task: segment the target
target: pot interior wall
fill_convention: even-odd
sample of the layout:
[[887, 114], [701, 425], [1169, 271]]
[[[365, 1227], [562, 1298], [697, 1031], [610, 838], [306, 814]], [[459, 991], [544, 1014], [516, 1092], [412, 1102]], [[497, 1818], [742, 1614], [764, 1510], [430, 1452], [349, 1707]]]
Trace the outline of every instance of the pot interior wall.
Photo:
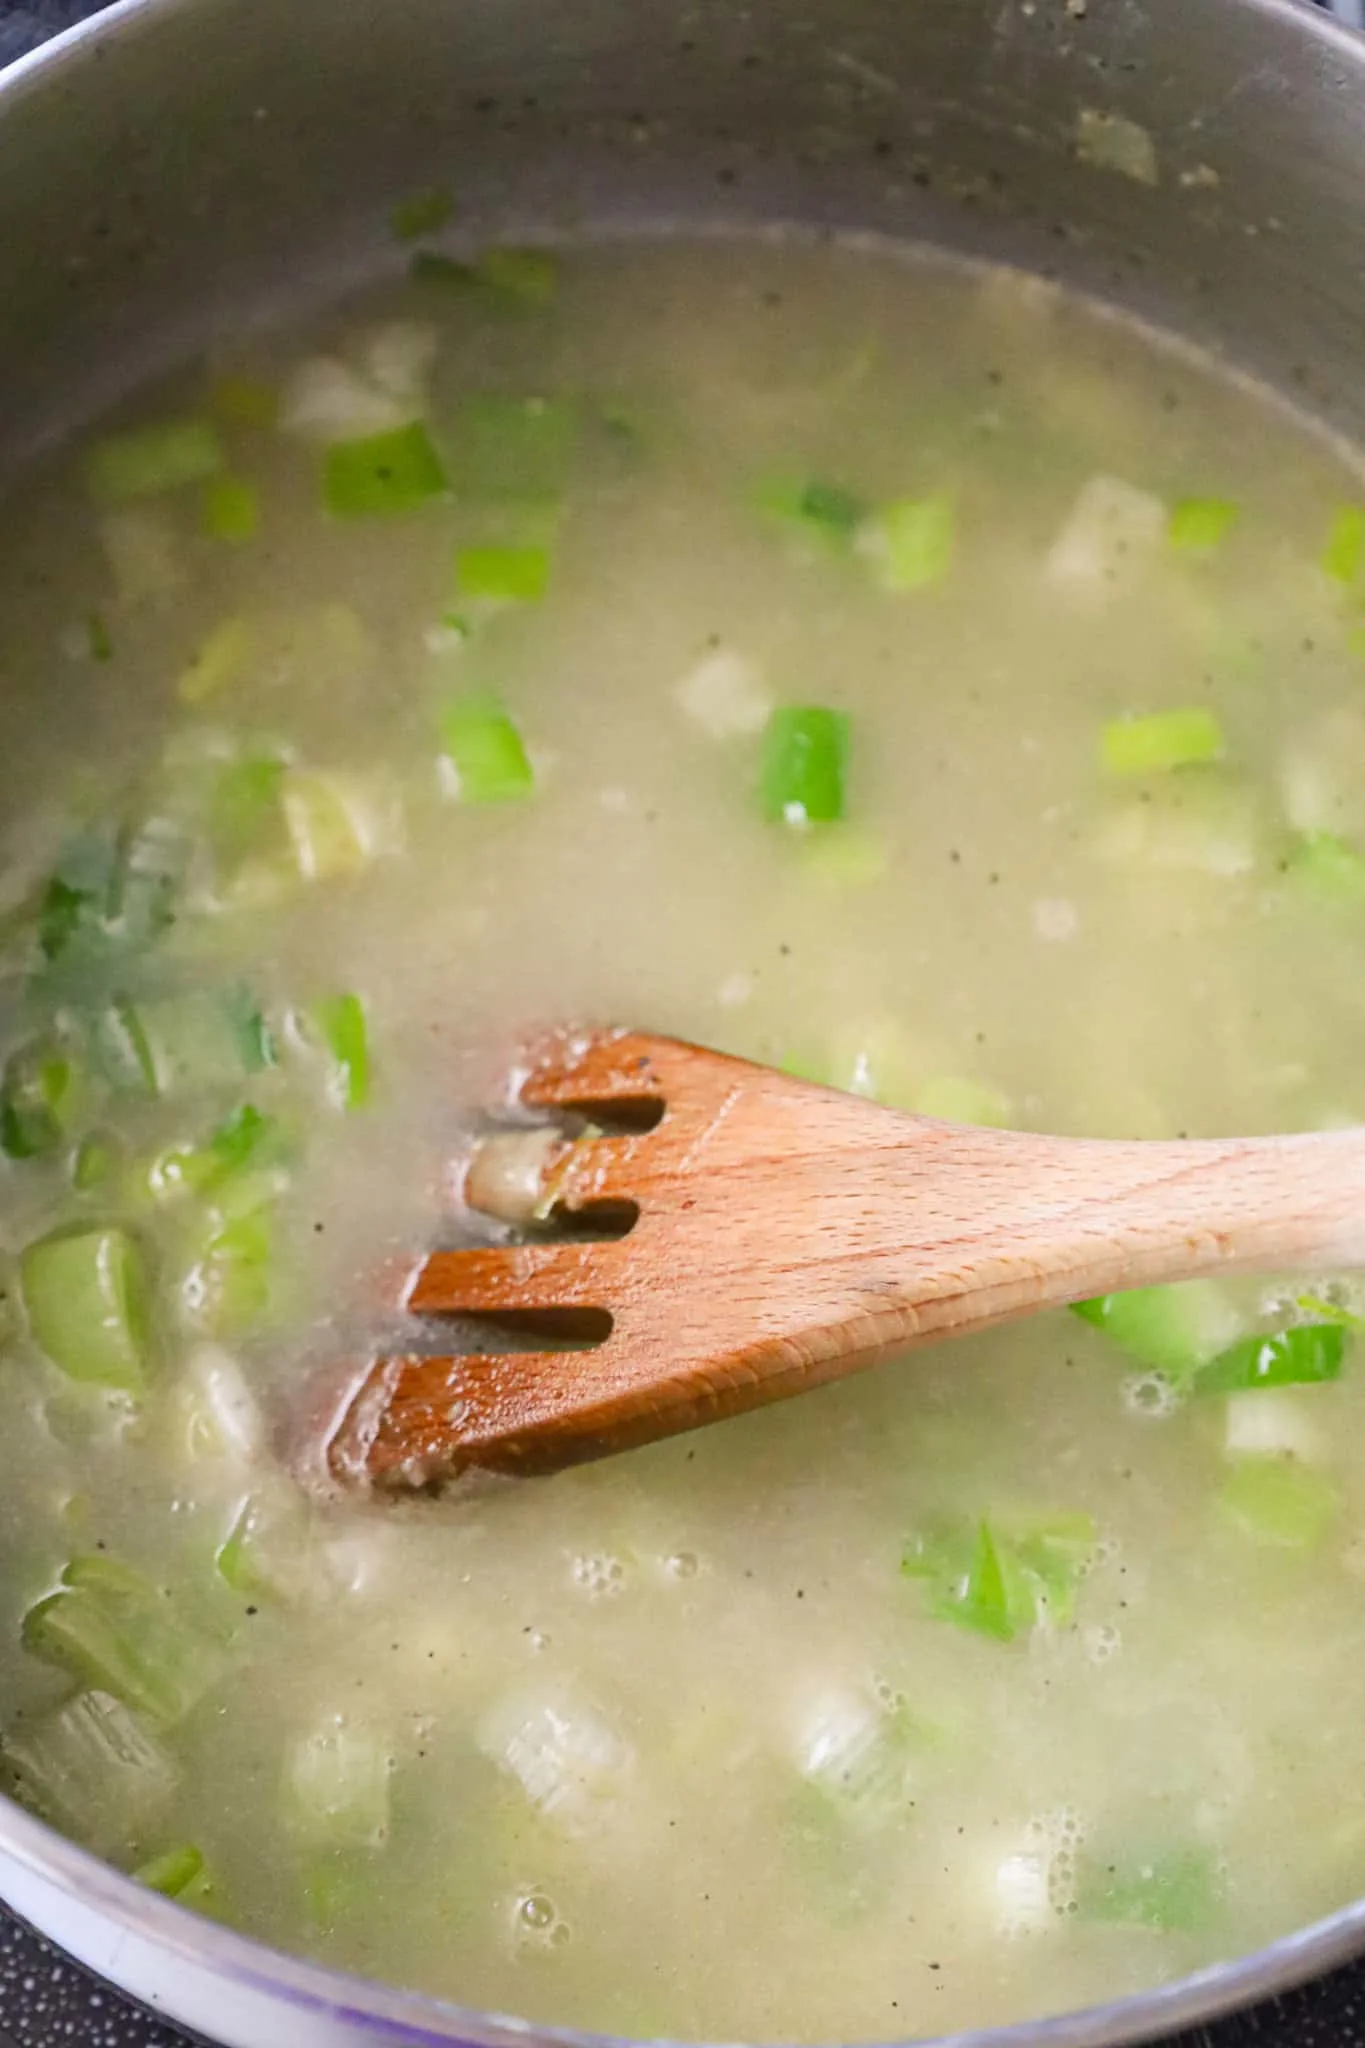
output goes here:
[[[1271, 0], [865, 0], [471, 0], [300, 0], [264, 9], [253, 0], [169, 0], [121, 10], [51, 75], [36, 71], [12, 85], [0, 124], [0, 440], [20, 451], [158, 363], [236, 325], [282, 292], [327, 292], [344, 276], [400, 259], [385, 226], [393, 199], [436, 180], [454, 184], [467, 234], [790, 220], [948, 242], [1059, 273], [1217, 345], [1298, 392], [1350, 432], [1365, 426], [1365, 385], [1352, 374], [1365, 297], [1365, 123], [1359, 118], [1361, 62], [1345, 38], [1307, 35], [1297, 8]], [[1085, 112], [1140, 123], [1157, 146], [1154, 185], [1080, 160], [1076, 144]]]

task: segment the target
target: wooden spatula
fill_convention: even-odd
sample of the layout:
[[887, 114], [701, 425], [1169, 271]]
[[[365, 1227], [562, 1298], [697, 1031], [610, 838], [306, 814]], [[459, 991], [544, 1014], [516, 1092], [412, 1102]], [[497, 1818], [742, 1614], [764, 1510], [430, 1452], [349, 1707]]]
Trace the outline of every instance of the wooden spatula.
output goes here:
[[900, 1113], [709, 1050], [625, 1030], [556, 1033], [533, 1050], [514, 1093], [521, 1109], [584, 1117], [609, 1130], [541, 1149], [541, 1189], [554, 1217], [627, 1229], [604, 1240], [575, 1236], [430, 1254], [405, 1297], [413, 1317], [479, 1317], [515, 1328], [598, 1338], [590, 1349], [384, 1357], [349, 1393], [326, 1441], [327, 1466], [340, 1483], [410, 1489], [477, 1467], [540, 1473], [680, 1431], [812, 1388], [902, 1349], [1106, 1292], [1224, 1272], [1340, 1268], [1365, 1259], [1365, 1128], [1272, 1138], [1157, 1143], [1074, 1140], [962, 1126]]

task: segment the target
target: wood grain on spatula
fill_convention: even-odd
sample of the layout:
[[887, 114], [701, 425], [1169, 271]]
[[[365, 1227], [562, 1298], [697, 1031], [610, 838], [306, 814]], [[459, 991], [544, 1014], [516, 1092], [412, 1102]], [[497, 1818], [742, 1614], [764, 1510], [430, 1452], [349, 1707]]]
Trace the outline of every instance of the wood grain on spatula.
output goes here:
[[1365, 1257], [1365, 1130], [1176, 1143], [1079, 1140], [961, 1126], [904, 1114], [699, 1047], [631, 1031], [557, 1032], [532, 1050], [517, 1094], [523, 1109], [602, 1120], [612, 1131], [544, 1151], [556, 1217], [638, 1216], [624, 1237], [568, 1237], [431, 1254], [419, 1269], [406, 1304], [416, 1317], [473, 1316], [524, 1331], [579, 1337], [589, 1348], [389, 1357], [375, 1363], [345, 1406], [326, 1448], [331, 1475], [345, 1485], [426, 1486], [475, 1467], [538, 1473], [649, 1441], [803, 1391], [910, 1347], [1105, 1292], [1223, 1272], [1341, 1267]]

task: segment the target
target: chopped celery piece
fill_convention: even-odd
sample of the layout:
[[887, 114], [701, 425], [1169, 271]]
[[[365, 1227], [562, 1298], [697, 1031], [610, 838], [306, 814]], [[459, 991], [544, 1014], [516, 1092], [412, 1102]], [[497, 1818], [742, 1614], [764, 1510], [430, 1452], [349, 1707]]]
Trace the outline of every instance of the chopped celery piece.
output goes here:
[[520, 733], [509, 715], [494, 701], [482, 697], [448, 701], [439, 716], [444, 758], [449, 763], [456, 794], [465, 802], [496, 803], [527, 796], [534, 789], [534, 775]]
[[1171, 508], [1167, 523], [1167, 538], [1170, 545], [1180, 551], [1197, 555], [1211, 554], [1227, 538], [1240, 516], [1238, 507], [1233, 501], [1210, 498], [1192, 498], [1179, 501]]
[[346, 520], [403, 513], [444, 494], [449, 488], [444, 466], [424, 424], [416, 420], [402, 426], [353, 439], [331, 441], [325, 452], [323, 471], [324, 508], [334, 517]]
[[21, 1639], [27, 1652], [67, 1671], [80, 1682], [110, 1694], [154, 1722], [169, 1726], [184, 1718], [217, 1678], [221, 1662], [217, 1646], [178, 1615], [163, 1590], [130, 1568], [101, 1554], [73, 1560], [65, 1569], [59, 1589], [35, 1604], [24, 1616]]
[[485, 250], [478, 259], [476, 269], [478, 277], [499, 294], [526, 306], [542, 306], [553, 300], [558, 290], [558, 261], [550, 251], [531, 248], [503, 247]]
[[256, 1491], [243, 1503], [215, 1559], [219, 1575], [232, 1591], [247, 1599], [266, 1597], [288, 1601], [301, 1597], [307, 1590], [309, 1568], [307, 1519], [299, 1492], [283, 1479], [276, 1487]]
[[766, 517], [827, 548], [845, 552], [851, 547], [858, 529], [866, 515], [866, 506], [854, 494], [835, 484], [814, 480], [793, 482], [779, 479], [763, 484], [754, 495], [755, 508]]
[[1001, 1093], [988, 1085], [964, 1077], [944, 1076], [926, 1080], [915, 1092], [912, 1107], [919, 1114], [952, 1122], [992, 1127], [1008, 1127], [1011, 1115], [1011, 1105]]
[[212, 477], [225, 467], [224, 453], [216, 431], [209, 419], [187, 417], [167, 420], [112, 436], [95, 443], [88, 458], [87, 477], [91, 494], [99, 503], [110, 504], [165, 492]]
[[1357, 587], [1365, 576], [1365, 507], [1344, 504], [1335, 512], [1321, 559], [1322, 570], [1333, 580], [1347, 587]]
[[872, 559], [883, 586], [892, 592], [909, 592], [940, 583], [950, 571], [954, 557], [956, 524], [953, 503], [943, 494], [920, 499], [902, 499], [886, 505], [864, 522], [859, 533], [860, 544]]
[[230, 863], [252, 851], [268, 828], [282, 817], [281, 798], [287, 763], [278, 755], [247, 755], [225, 764], [218, 773], [209, 806], [208, 829], [218, 860]]
[[301, 1833], [314, 1840], [342, 1846], [377, 1847], [388, 1833], [392, 1760], [387, 1747], [375, 1731], [337, 1716], [327, 1717], [316, 1729], [292, 1743], [285, 1764], [285, 1796], [289, 1821]]
[[1149, 1858], [1108, 1859], [1094, 1851], [1081, 1857], [1077, 1878], [1077, 1911], [1083, 1919], [1146, 1928], [1159, 1932], [1198, 1932], [1207, 1928], [1217, 1915], [1220, 1888], [1216, 1866], [1206, 1851], [1196, 1846], [1164, 1852]]
[[135, 1881], [164, 1896], [189, 1904], [205, 1890], [211, 1888], [205, 1859], [200, 1851], [192, 1845], [184, 1845], [163, 1853], [139, 1866], [133, 1873]]
[[266, 1445], [266, 1425], [239, 1363], [229, 1352], [214, 1344], [196, 1345], [170, 1391], [163, 1416], [168, 1447], [176, 1458], [194, 1463], [223, 1462], [247, 1468], [257, 1464]]
[[1226, 747], [1221, 726], [1214, 712], [1198, 705], [1108, 722], [1101, 731], [1100, 764], [1111, 776], [1140, 777], [1219, 759]]
[[251, 540], [259, 529], [260, 515], [259, 491], [252, 483], [234, 476], [226, 475], [213, 479], [206, 485], [202, 505], [202, 524], [209, 537], [227, 542], [239, 543]]
[[454, 196], [448, 187], [436, 186], [414, 194], [394, 205], [390, 215], [390, 223], [394, 236], [400, 241], [409, 242], [437, 232], [451, 220], [455, 211]]
[[369, 1101], [371, 1084], [370, 1059], [365, 1007], [359, 996], [352, 992], [324, 999], [315, 1005], [312, 1016], [332, 1064], [330, 1092], [338, 1107], [348, 1111], [363, 1107]]
[[1356, 902], [1365, 896], [1365, 855], [1346, 839], [1330, 831], [1310, 831], [1299, 836], [1287, 856], [1286, 871], [1292, 879], [1310, 888], [1318, 896], [1340, 902]]
[[558, 501], [567, 483], [577, 432], [577, 417], [571, 404], [542, 397], [514, 398], [488, 396], [469, 399], [456, 412], [451, 430], [450, 473], [456, 493], [481, 500]]
[[456, 583], [459, 596], [466, 601], [500, 604], [541, 601], [548, 589], [550, 576], [550, 550], [543, 545], [522, 543], [479, 543], [460, 547], [456, 556]]
[[30, 1244], [20, 1256], [20, 1280], [31, 1332], [36, 1343], [60, 1370], [76, 1380], [138, 1394], [146, 1385], [149, 1368], [147, 1281], [143, 1258], [135, 1241], [119, 1227], [104, 1227], [49, 1235]]
[[1334, 1381], [1340, 1377], [1348, 1332], [1337, 1322], [1303, 1324], [1273, 1335], [1247, 1337], [1217, 1355], [1197, 1372], [1192, 1390], [1199, 1394], [1226, 1394], [1253, 1389]]
[[902, 1559], [902, 1573], [925, 1582], [928, 1610], [934, 1617], [1007, 1642], [1043, 1623], [1065, 1627], [1072, 1618], [1080, 1581], [1095, 1544], [1094, 1524], [1081, 1514], [1039, 1522], [1017, 1536], [1006, 1535], [983, 1520], [973, 1529], [952, 1525], [930, 1530], [911, 1539]]
[[1197, 1281], [1169, 1286], [1157, 1286], [1108, 1295], [1073, 1304], [1073, 1313], [1103, 1332], [1126, 1354], [1181, 1383], [1188, 1383], [1208, 1361], [1225, 1349], [1236, 1333], [1236, 1320], [1223, 1293], [1213, 1283]]
[[163, 1196], [186, 1190], [205, 1196], [232, 1176], [256, 1169], [280, 1156], [282, 1132], [278, 1119], [264, 1114], [248, 1102], [219, 1124], [202, 1143], [173, 1146], [158, 1154], [150, 1176], [153, 1192]]
[[69, 1128], [74, 1108], [76, 1077], [71, 1058], [58, 1040], [49, 1036], [19, 1049], [7, 1059], [0, 1082], [0, 1146], [10, 1158], [29, 1159], [50, 1151], [60, 1143]]
[[1242, 1459], [1217, 1496], [1218, 1508], [1246, 1536], [1268, 1546], [1307, 1550], [1317, 1548], [1327, 1537], [1341, 1510], [1341, 1497], [1335, 1485], [1322, 1474], [1290, 1458], [1253, 1456]]
[[29, 1808], [98, 1851], [111, 1851], [138, 1837], [167, 1806], [177, 1786], [177, 1766], [120, 1699], [98, 1690], [79, 1693], [46, 1716], [7, 1731], [0, 1741], [0, 1765], [13, 1793]]
[[761, 788], [763, 812], [769, 819], [797, 825], [837, 820], [843, 817], [850, 724], [847, 714], [818, 706], [780, 706], [772, 712], [764, 737]]

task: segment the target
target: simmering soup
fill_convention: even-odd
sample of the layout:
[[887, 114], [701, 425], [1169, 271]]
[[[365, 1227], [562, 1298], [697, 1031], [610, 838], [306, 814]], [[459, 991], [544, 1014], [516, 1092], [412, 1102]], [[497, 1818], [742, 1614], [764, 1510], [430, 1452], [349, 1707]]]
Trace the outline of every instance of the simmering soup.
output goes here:
[[862, 245], [710, 242], [439, 254], [440, 194], [402, 209], [412, 274], [298, 332], [245, 333], [76, 442], [11, 497], [0, 585], [0, 1146], [0, 1757], [13, 1795], [162, 1892], [298, 1952], [471, 2004], [620, 2032], [762, 2040], [886, 2038], [1021, 2018], [1151, 1986], [1301, 1925], [1365, 1888], [1365, 1819], [1342, 1794], [1365, 1766], [1365, 1390], [1352, 1354], [1365, 1288], [1341, 1279], [1146, 1291], [914, 1357], [776, 1409], [556, 1478], [376, 1497], [318, 1486], [299, 1434], [317, 1377], [449, 1334], [409, 1329], [383, 1276], [436, 1244], [513, 1227], [460, 1212], [451, 1171], [528, 1028], [556, 1018], [616, 1021], [684, 1035], [921, 1113], [1066, 1132], [1150, 1137], [1306, 1128], [1365, 1116], [1365, 490], [1352, 456], [1231, 374], [1030, 279]]

